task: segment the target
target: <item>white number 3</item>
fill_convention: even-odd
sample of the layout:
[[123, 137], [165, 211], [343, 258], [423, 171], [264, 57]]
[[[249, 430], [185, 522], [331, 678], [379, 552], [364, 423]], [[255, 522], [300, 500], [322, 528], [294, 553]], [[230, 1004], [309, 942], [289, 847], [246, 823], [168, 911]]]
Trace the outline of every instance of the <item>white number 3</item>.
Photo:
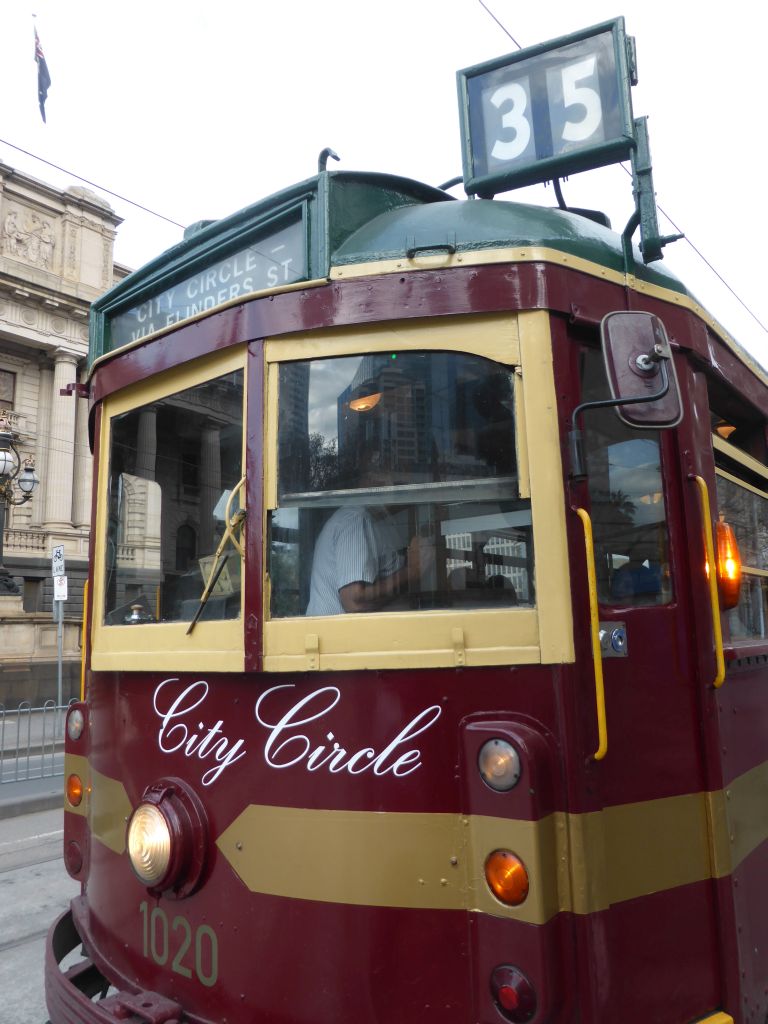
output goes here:
[[507, 101], [511, 103], [511, 107], [502, 114], [502, 127], [515, 131], [515, 137], [510, 141], [496, 140], [490, 154], [497, 160], [512, 160], [519, 156], [527, 149], [531, 136], [531, 127], [529, 121], [524, 116], [527, 104], [527, 96], [525, 90], [520, 84], [513, 82], [502, 86], [494, 91], [489, 101], [498, 109]]

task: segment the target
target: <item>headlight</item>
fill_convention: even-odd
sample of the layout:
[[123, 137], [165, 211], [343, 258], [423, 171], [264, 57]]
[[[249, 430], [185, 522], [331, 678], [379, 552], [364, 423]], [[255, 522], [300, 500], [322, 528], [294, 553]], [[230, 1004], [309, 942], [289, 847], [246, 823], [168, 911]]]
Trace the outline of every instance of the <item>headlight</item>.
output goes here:
[[187, 784], [177, 779], [162, 779], [146, 789], [139, 804], [129, 819], [127, 830], [127, 849], [132, 868], [139, 880], [154, 894], [162, 894], [167, 898], [182, 898], [192, 893], [201, 884], [207, 859], [208, 831], [205, 811], [199, 799]]
[[140, 880], [149, 887], [157, 886], [167, 873], [171, 859], [172, 845], [171, 831], [168, 822], [156, 805], [148, 803], [142, 803], [130, 818], [127, 841], [129, 857], [134, 871]]
[[483, 744], [478, 756], [478, 767], [483, 781], [492, 789], [498, 792], [506, 792], [513, 788], [519, 780], [521, 773], [521, 766], [519, 754], [513, 746], [505, 740], [498, 738], [494, 738]]
[[69, 713], [67, 719], [67, 732], [69, 739], [74, 742], [78, 740], [82, 734], [84, 729], [85, 723], [83, 712], [79, 707], [75, 707]]

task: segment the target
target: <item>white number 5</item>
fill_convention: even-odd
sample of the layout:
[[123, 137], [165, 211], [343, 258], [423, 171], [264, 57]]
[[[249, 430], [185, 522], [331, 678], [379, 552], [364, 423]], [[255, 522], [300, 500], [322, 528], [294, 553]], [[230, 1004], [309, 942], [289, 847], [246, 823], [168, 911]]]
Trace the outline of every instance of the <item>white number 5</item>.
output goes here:
[[598, 128], [602, 120], [602, 107], [599, 94], [592, 87], [578, 84], [581, 80], [593, 76], [596, 58], [593, 56], [561, 70], [564, 104], [566, 108], [576, 105], [581, 105], [586, 113], [580, 121], [566, 121], [563, 128], [562, 137], [567, 142], [580, 142], [589, 138]]

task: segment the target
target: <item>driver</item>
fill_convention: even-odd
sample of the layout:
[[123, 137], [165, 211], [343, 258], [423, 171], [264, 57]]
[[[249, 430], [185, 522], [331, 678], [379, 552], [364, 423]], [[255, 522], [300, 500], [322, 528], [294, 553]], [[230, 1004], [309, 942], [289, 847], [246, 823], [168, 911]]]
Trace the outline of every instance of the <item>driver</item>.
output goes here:
[[[383, 505], [355, 506], [347, 505], [336, 509], [322, 528], [315, 545], [310, 583], [310, 596], [306, 614], [311, 616], [374, 611], [387, 605], [411, 586], [418, 585], [422, 573], [434, 559], [431, 542], [415, 536], [405, 550], [395, 524]], [[387, 487], [392, 485], [392, 472], [381, 465], [381, 454], [377, 442], [368, 440], [359, 455], [356, 485], [362, 488]]]

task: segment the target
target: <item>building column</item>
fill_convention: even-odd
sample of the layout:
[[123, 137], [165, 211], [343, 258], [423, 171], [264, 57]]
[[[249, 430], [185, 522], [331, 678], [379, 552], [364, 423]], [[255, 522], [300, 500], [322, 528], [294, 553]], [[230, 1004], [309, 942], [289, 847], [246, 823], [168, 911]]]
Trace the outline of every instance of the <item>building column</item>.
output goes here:
[[75, 441], [75, 423], [77, 398], [74, 394], [62, 395], [60, 391], [77, 380], [77, 355], [58, 348], [55, 356], [47, 471], [45, 479], [45, 529], [72, 528], [72, 509]]
[[[51, 407], [52, 403], [53, 367], [46, 361], [40, 363], [39, 372], [35, 457], [36, 471], [41, 482], [46, 479], [49, 456]], [[44, 520], [44, 491], [34, 496], [30, 503], [31, 507], [31, 522], [33, 526], [40, 527]]]
[[[72, 513], [72, 520], [75, 527], [88, 530], [91, 524], [92, 458], [90, 452], [88, 430], [88, 416], [89, 410], [88, 401], [84, 398], [72, 395], [76, 405], [75, 420], [74, 489]], [[87, 371], [83, 370], [78, 376], [83, 384], [87, 378]]]
[[213, 553], [217, 544], [213, 510], [221, 495], [220, 425], [209, 421], [204, 427], [201, 436], [199, 489], [200, 497], [200, 523], [199, 554]]
[[157, 433], [156, 423], [157, 419], [157, 410], [155, 406], [146, 406], [141, 410], [139, 417], [137, 443], [137, 451], [135, 467], [135, 475], [141, 478], [154, 481], [156, 477]]

